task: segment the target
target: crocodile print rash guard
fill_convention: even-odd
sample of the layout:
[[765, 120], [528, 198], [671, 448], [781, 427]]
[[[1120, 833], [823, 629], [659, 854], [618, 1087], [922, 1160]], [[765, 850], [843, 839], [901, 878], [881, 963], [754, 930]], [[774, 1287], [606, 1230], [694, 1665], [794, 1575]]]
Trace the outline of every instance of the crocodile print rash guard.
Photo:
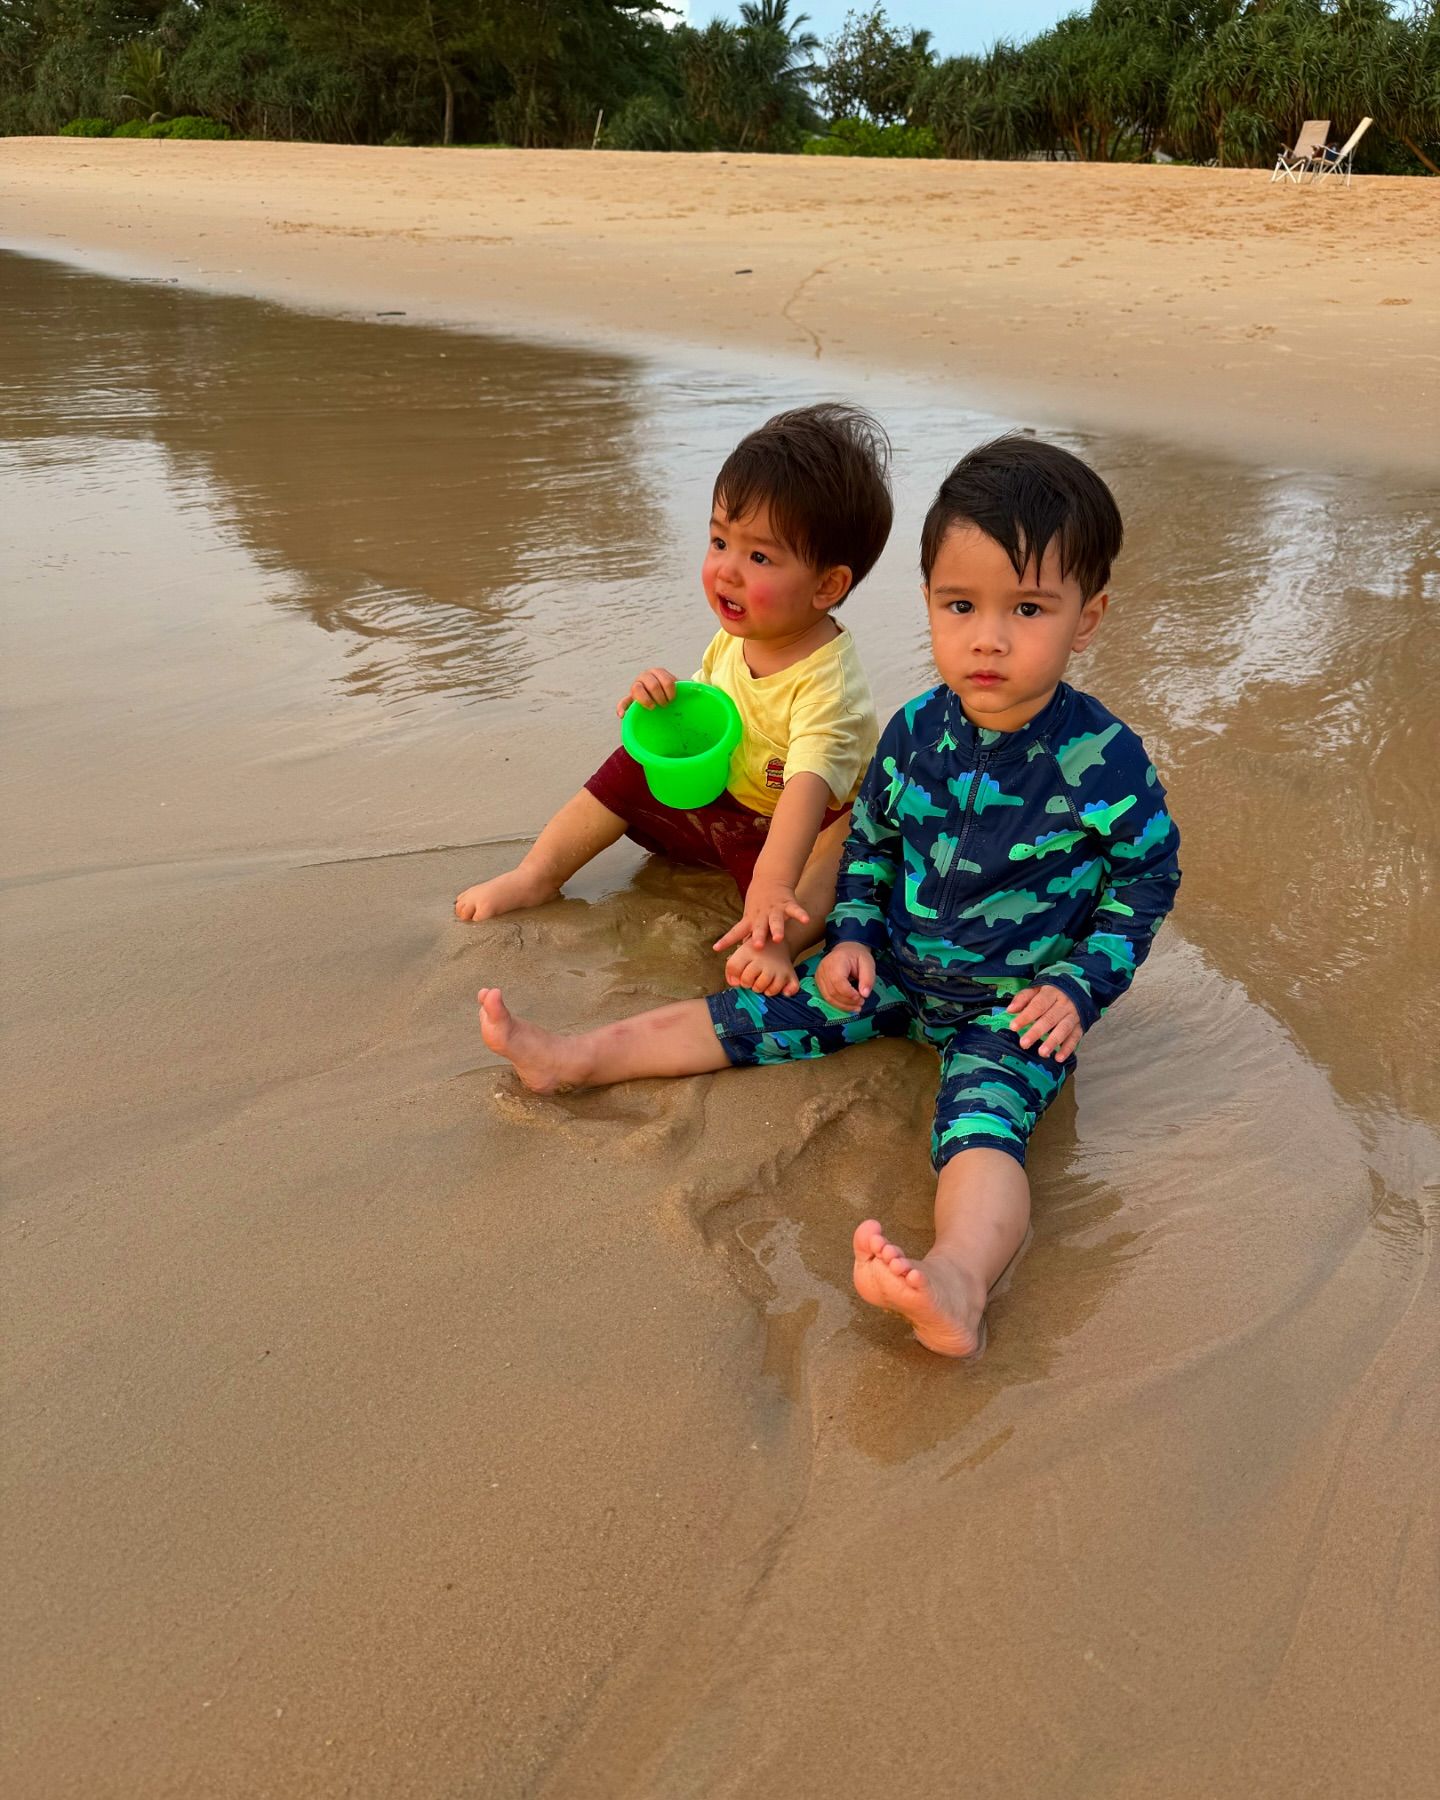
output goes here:
[[887, 725], [853, 810], [827, 942], [859, 942], [887, 956], [903, 985], [920, 995], [959, 1000], [989, 995], [1003, 1000], [1031, 985], [1050, 983], [1070, 996], [1086, 1029], [1127, 989], [1177, 894], [1179, 835], [1154, 768], [1136, 734], [1091, 697], [1062, 684], [1042, 712], [1016, 732], [1000, 733], [971, 724], [954, 692], [942, 684], [908, 703]]

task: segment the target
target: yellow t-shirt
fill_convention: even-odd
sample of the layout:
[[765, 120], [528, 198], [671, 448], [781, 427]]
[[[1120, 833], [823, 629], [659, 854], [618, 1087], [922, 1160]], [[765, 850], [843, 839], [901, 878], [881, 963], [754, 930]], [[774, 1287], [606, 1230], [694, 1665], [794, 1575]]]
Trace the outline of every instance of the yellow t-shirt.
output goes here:
[[744, 732], [731, 761], [728, 790], [739, 802], [764, 816], [773, 815], [786, 780], [801, 772], [815, 773], [827, 782], [834, 807], [844, 806], [854, 798], [878, 741], [878, 723], [870, 690], [850, 633], [840, 626], [839, 635], [792, 666], [770, 676], [754, 677], [744, 658], [743, 641], [721, 629], [708, 646], [697, 678], [721, 687], [737, 702]]

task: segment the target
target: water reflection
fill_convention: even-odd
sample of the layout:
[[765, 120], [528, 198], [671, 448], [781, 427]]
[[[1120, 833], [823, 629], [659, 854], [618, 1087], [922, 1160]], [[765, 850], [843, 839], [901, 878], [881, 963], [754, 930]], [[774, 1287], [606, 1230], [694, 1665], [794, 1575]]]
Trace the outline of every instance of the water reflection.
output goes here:
[[[177, 535], [225, 536], [244, 553], [250, 593], [276, 614], [319, 624], [339, 656], [293, 672], [299, 757], [345, 745], [356, 806], [384, 763], [397, 792], [444, 779], [469, 790], [462, 808], [438, 786], [422, 827], [433, 843], [534, 829], [610, 739], [612, 692], [648, 661], [694, 659], [709, 630], [696, 579], [712, 473], [735, 438], [774, 408], [836, 391], [837, 377], [812, 366], [762, 380], [385, 323], [344, 322], [0, 255], [6, 312], [3, 442], [54, 517], [73, 520], [62, 554], [95, 576], [63, 626], [70, 655], [82, 611], [87, 652], [97, 666], [117, 643], [116, 682], [187, 641], [187, 706], [168, 715], [166, 757], [182, 762], [235, 647], [219, 635], [207, 687]], [[1334, 1073], [1344, 1095], [1422, 1117], [1440, 1084], [1440, 1038], [1422, 1028], [1421, 982], [1440, 945], [1440, 804], [1433, 779], [1440, 658], [1436, 493], [1235, 464], [1122, 440], [1069, 438], [1112, 479], [1128, 523], [1110, 620], [1076, 675], [1145, 734], [1184, 826], [1186, 879], [1177, 923]], [[897, 526], [890, 550], [846, 610], [884, 711], [931, 678], [913, 558], [920, 517], [955, 455], [1002, 424], [917, 385], [871, 383], [858, 389], [896, 438]], [[137, 639], [135, 597], [110, 591], [106, 513], [148, 504], [133, 483], [137, 452], [163, 459], [172, 514], [146, 577], [160, 595]], [[346, 726], [360, 700], [382, 710], [387, 730], [357, 746]], [[27, 578], [48, 554], [20, 519], [12, 526]], [[34, 746], [52, 757], [68, 726], [59, 702]], [[277, 725], [257, 711], [256, 740], [273, 760]], [[332, 684], [343, 705], [315, 725], [325, 708], [316, 685]]]
[[10, 321], [3, 384], [10, 437], [25, 459], [85, 486], [86, 470], [113, 462], [117, 447], [159, 446], [180, 502], [212, 504], [263, 571], [279, 578], [275, 599], [350, 639], [345, 689], [400, 699], [431, 692], [483, 699], [512, 694], [549, 650], [640, 583], [653, 584], [664, 533], [636, 451], [642, 419], [634, 367], [625, 358], [566, 354], [440, 332], [351, 323], [148, 284], [116, 282], [40, 261], [0, 256], [0, 293]]

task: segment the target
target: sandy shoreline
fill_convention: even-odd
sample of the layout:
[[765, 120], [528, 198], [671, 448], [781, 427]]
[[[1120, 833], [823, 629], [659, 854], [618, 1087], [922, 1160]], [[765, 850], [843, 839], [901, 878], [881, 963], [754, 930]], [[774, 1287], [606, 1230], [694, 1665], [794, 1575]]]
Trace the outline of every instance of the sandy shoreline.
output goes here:
[[1440, 402], [1440, 181], [1373, 177], [1317, 190], [1272, 184], [1263, 172], [1168, 168], [491, 151], [450, 152], [257, 143], [221, 145], [8, 138], [0, 152], [0, 242], [205, 287], [360, 314], [401, 311], [413, 319], [631, 346], [657, 336], [748, 361], [773, 353], [935, 375], [971, 399], [1026, 406], [1039, 422], [1134, 430], [1299, 467], [1437, 469], [1433, 424]]

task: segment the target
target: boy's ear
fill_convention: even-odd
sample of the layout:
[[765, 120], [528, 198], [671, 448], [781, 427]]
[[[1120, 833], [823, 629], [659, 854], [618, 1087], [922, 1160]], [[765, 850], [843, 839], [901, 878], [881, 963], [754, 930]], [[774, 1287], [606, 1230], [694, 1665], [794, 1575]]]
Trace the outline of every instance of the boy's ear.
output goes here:
[[818, 581], [814, 597], [814, 605], [821, 610], [831, 610], [845, 598], [853, 584], [851, 568], [838, 564], [823, 571]]
[[1072, 653], [1078, 653], [1086, 649], [1098, 631], [1108, 606], [1108, 591], [1102, 591], [1083, 602], [1075, 636], [1072, 642]]

